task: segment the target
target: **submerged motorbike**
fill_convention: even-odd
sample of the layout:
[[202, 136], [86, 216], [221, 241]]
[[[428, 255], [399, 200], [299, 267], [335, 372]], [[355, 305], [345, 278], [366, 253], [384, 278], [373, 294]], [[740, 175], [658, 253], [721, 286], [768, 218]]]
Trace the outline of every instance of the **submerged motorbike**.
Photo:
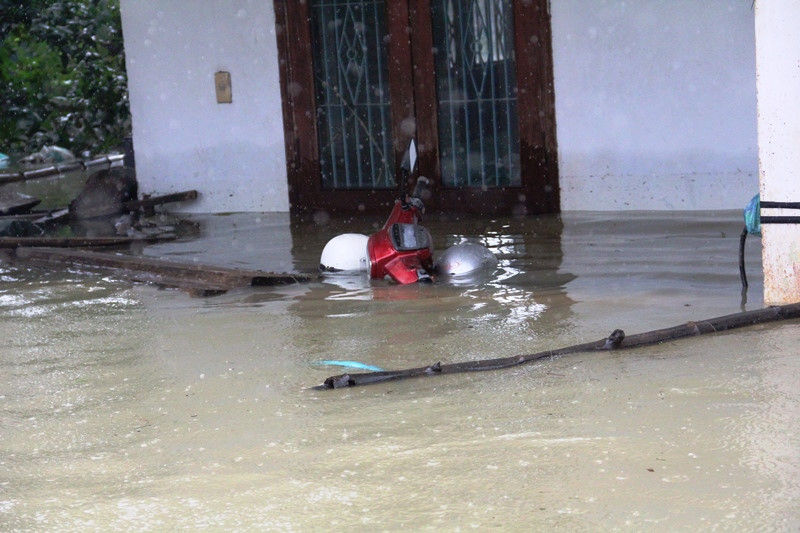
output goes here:
[[[372, 279], [390, 278], [401, 285], [451, 276], [464, 276], [496, 265], [496, 258], [486, 247], [472, 243], [462, 243], [448, 248], [434, 263], [432, 240], [429, 231], [420, 224], [425, 210], [421, 192], [429, 181], [423, 177], [418, 177], [412, 194], [401, 191], [386, 222], [380, 230], [370, 236], [353, 233], [339, 235], [330, 240], [323, 249], [320, 260], [320, 268], [323, 273], [348, 273], [368, 271]], [[416, 147], [412, 139], [401, 166], [404, 185], [416, 167]]]

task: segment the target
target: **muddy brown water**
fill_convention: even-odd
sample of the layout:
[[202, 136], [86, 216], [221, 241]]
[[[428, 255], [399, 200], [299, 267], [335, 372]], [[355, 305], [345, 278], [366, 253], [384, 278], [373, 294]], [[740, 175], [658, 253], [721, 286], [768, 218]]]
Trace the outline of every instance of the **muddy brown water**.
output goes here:
[[[0, 264], [0, 530], [226, 529], [249, 530], [409, 529], [596, 530], [797, 530], [800, 525], [800, 330], [797, 322], [775, 324], [617, 353], [580, 354], [503, 371], [422, 379], [347, 390], [317, 391], [309, 389], [343, 370], [314, 364], [322, 359], [347, 359], [392, 368], [528, 353], [603, 337], [617, 327], [632, 333], [735, 312], [742, 308], [737, 266], [740, 213], [567, 213], [560, 217], [428, 220], [438, 250], [467, 238], [489, 246], [500, 258], [499, 269], [471, 282], [401, 287], [357, 278], [322, 280], [303, 285], [240, 290], [206, 300], [96, 274], [31, 270]], [[141, 253], [172, 259], [286, 271], [313, 271], [325, 240], [341, 231], [371, 232], [372, 219], [340, 220], [321, 215], [306, 223], [281, 215], [194, 216], [202, 231], [199, 238], [147, 247]], [[751, 285], [745, 309], [761, 307], [760, 242], [751, 238], [746, 249]]]

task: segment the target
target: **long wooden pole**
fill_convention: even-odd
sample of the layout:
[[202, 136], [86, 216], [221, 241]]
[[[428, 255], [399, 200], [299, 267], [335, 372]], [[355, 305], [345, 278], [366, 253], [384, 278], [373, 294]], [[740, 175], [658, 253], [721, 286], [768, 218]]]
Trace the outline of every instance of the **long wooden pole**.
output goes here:
[[341, 374], [329, 377], [315, 389], [332, 389], [365, 385], [418, 377], [430, 377], [438, 375], [503, 369], [545, 359], [551, 359], [568, 354], [593, 351], [627, 349], [656, 344], [676, 339], [712, 333], [770, 322], [800, 318], [800, 303], [786, 305], [768, 307], [762, 309], [732, 314], [705, 320], [689, 322], [678, 326], [646, 332], [626, 337], [622, 330], [615, 330], [608, 338], [558, 349], [524, 355], [447, 364], [436, 363], [428, 366], [392, 371]]
[[124, 160], [124, 154], [112, 154], [87, 161], [79, 160], [71, 161], [60, 164], [27, 171], [22, 171], [10, 173], [0, 173], [0, 185], [31, 180], [44, 178], [76, 170], [83, 170], [94, 167], [105, 165], [110, 166], [115, 162]]

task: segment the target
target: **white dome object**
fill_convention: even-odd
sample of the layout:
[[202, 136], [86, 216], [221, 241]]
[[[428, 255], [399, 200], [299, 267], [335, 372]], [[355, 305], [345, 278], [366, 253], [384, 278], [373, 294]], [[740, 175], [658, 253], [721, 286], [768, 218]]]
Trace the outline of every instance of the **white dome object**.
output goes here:
[[436, 261], [435, 269], [438, 274], [456, 276], [468, 274], [483, 268], [494, 267], [497, 263], [497, 259], [488, 248], [481, 245], [467, 242], [452, 246], [443, 252]]
[[320, 269], [329, 272], [335, 272], [344, 271], [348, 272], [357, 271], [365, 271], [369, 269], [370, 265], [368, 257], [367, 246], [368, 236], [361, 234], [347, 233], [336, 236], [327, 243], [323, 249], [320, 260]]

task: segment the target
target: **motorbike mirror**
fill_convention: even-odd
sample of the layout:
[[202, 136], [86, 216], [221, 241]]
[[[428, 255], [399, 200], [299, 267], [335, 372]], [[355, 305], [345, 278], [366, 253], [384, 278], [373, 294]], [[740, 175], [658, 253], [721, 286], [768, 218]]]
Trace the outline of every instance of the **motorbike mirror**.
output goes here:
[[412, 174], [415, 168], [416, 161], [417, 157], [416, 145], [414, 139], [411, 139], [408, 148], [405, 153], [401, 164], [401, 168], [405, 170], [408, 174]]

